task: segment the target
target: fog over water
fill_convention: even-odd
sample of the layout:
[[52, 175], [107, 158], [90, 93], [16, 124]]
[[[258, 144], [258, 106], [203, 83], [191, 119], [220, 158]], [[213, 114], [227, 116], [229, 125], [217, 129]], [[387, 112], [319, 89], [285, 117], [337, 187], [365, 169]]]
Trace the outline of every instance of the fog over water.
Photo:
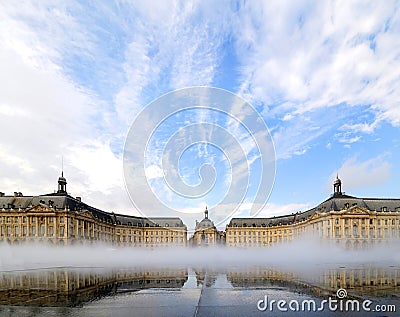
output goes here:
[[400, 266], [400, 240], [393, 240], [387, 243], [383, 243], [365, 250], [346, 250], [333, 242], [310, 239], [303, 239], [298, 241], [261, 248], [235, 248], [222, 246], [218, 247], [176, 248], [172, 247], [164, 248], [160, 247], [153, 249], [128, 247], [124, 248], [113, 247], [108, 245], [95, 245], [65, 246], [61, 247], [36, 244], [9, 245], [4, 243], [0, 245], [0, 270], [4, 271], [56, 267], [102, 267], [106, 268], [119, 267], [129, 267], [170, 268], [186, 266], [193, 267], [213, 268], [220, 269], [230, 267], [236, 268], [254, 266], [265, 266], [303, 272], [333, 267], [356, 266], [364, 264], [390, 266]]

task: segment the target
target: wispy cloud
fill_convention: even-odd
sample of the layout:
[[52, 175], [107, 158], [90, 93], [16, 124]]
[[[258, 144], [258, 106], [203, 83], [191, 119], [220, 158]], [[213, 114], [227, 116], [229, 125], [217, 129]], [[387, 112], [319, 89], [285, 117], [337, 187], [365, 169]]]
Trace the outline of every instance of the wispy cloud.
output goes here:
[[[261, 2], [250, 5], [244, 4], [240, 11], [236, 30], [238, 55], [242, 65], [241, 70], [243, 82], [239, 92], [256, 104], [265, 104], [269, 117], [280, 117], [289, 122], [294, 115], [307, 115], [319, 109], [329, 112], [338, 105], [346, 105], [350, 107], [365, 106], [374, 116], [372, 123], [365, 125], [356, 121], [353, 127], [364, 133], [370, 133], [377, 125], [376, 121], [384, 120], [397, 127], [400, 122], [399, 101], [399, 73], [395, 70], [400, 67], [398, 30], [400, 13], [396, 2], [320, 2], [316, 3], [281, 1], [279, 3]], [[310, 131], [303, 131], [302, 135], [308, 144], [320, 135]], [[342, 123], [333, 114], [330, 120], [337, 123]], [[290, 139], [292, 135], [288, 134], [284, 139]], [[290, 157], [289, 152], [282, 157]], [[277, 145], [278, 153], [280, 145], [278, 140]], [[317, 123], [322, 121], [314, 117]]]
[[[330, 181], [334, 179], [338, 173], [343, 182], [344, 189], [342, 190], [349, 191], [365, 188], [374, 184], [374, 186], [385, 183], [389, 179], [391, 170], [391, 164], [386, 160], [388, 155], [380, 155], [365, 161], [359, 161], [355, 156], [345, 161], [341, 167], [335, 172], [330, 175]], [[329, 184], [329, 188], [331, 188], [331, 184]]]

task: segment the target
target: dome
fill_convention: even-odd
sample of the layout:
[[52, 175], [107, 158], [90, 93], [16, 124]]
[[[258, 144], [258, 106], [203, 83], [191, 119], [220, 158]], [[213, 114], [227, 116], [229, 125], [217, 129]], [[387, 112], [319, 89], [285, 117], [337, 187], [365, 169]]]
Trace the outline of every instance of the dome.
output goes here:
[[203, 229], [210, 228], [214, 228], [214, 226], [213, 222], [209, 219], [203, 219], [203, 220], [199, 222], [196, 229]]

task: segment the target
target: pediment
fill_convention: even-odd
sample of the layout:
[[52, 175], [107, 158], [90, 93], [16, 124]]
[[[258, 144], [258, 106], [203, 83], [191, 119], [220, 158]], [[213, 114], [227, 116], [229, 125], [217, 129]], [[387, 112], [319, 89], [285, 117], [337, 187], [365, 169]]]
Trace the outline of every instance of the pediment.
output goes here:
[[369, 215], [373, 213], [369, 210], [363, 207], [357, 206], [353, 206], [349, 208], [343, 211], [342, 210], [342, 214], [349, 215]]
[[30, 207], [29, 207], [24, 211], [27, 212], [54, 212], [54, 209], [46, 205], [40, 204]]
[[92, 213], [88, 211], [84, 210], [86, 211], [81, 211], [80, 210], [79, 215], [92, 219], [96, 220]]

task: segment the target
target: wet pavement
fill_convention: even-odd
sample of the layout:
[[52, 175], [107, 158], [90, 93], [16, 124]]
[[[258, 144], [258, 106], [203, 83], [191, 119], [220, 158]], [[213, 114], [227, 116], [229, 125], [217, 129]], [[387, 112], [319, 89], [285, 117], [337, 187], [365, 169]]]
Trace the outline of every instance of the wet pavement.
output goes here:
[[[2, 280], [14, 293], [6, 292], [4, 286], [1, 300], [3, 304], [0, 308], [0, 316], [132, 316], [285, 316], [400, 316], [400, 312], [379, 312], [355, 311], [331, 311], [326, 303], [323, 310], [318, 311], [323, 300], [333, 299], [339, 301], [333, 288], [329, 289], [328, 284], [332, 282], [328, 277], [326, 285], [308, 283], [294, 278], [291, 273], [280, 273], [269, 269], [243, 272], [239, 271], [222, 271], [186, 269], [163, 271], [132, 271], [126, 270], [113, 272], [73, 271], [54, 270], [44, 275], [37, 272], [7, 273]], [[364, 293], [360, 292], [356, 284], [349, 286], [348, 300], [356, 300], [361, 304], [366, 300], [371, 300], [370, 309], [378, 304], [395, 305], [400, 309], [399, 298], [398, 269], [387, 273], [390, 279], [395, 273], [396, 281], [378, 277], [382, 285], [370, 288], [371, 281], [360, 281], [359, 285], [364, 286]], [[30, 283], [29, 293], [21, 292], [27, 288], [20, 283]], [[371, 290], [384, 289], [384, 293], [375, 293], [371, 297]], [[296, 308], [296, 303], [300, 303], [298, 311], [290, 310]], [[341, 275], [336, 272], [331, 275], [337, 278]], [[358, 283], [353, 274], [353, 282]], [[278, 300], [282, 303], [279, 309]], [[317, 305], [313, 309], [312, 302]], [[79, 294], [76, 289], [82, 289]]]

